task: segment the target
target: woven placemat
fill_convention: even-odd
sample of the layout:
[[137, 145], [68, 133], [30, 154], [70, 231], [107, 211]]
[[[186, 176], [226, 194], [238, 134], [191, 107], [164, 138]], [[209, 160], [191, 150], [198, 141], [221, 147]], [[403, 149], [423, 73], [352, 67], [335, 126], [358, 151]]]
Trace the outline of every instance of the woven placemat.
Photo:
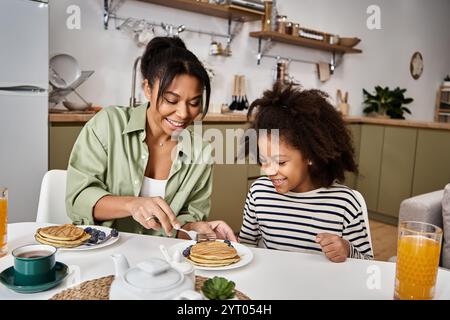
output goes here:
[[[104, 277], [100, 278], [83, 282], [77, 286], [63, 291], [53, 296], [48, 300], [109, 300], [109, 292], [111, 284], [114, 279], [114, 275]], [[203, 284], [208, 278], [200, 276], [196, 276], [196, 291], [200, 291]], [[235, 290], [236, 297], [240, 300], [250, 300], [250, 298], [238, 290]]]

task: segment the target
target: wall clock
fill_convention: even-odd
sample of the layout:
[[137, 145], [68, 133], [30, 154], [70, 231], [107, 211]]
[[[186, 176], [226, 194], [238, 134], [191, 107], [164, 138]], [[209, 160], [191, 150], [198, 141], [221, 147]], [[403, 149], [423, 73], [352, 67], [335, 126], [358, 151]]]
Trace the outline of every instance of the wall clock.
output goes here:
[[423, 72], [424, 65], [423, 64], [423, 58], [420, 52], [415, 52], [412, 57], [411, 59], [410, 66], [410, 71], [411, 75], [415, 80], [419, 79]]

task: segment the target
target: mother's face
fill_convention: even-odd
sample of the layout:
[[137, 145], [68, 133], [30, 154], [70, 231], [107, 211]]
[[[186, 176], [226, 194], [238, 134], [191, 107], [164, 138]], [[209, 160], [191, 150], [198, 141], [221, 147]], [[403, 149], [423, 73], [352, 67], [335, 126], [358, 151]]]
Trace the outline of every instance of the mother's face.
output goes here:
[[162, 129], [163, 132], [171, 136], [175, 131], [183, 129], [190, 125], [201, 112], [202, 108], [202, 87], [198, 79], [192, 76], [183, 74], [176, 76], [161, 97], [158, 104], [157, 99], [159, 84], [159, 80], [156, 80], [152, 89], [149, 84], [145, 79], [144, 88], [145, 94], [151, 105], [148, 112], [152, 122]]

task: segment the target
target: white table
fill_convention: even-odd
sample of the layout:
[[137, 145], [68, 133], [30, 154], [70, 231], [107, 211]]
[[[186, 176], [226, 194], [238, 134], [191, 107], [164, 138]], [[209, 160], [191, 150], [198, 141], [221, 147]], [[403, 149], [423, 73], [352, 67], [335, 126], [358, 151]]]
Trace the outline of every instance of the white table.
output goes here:
[[[252, 248], [255, 257], [251, 263], [238, 269], [223, 271], [210, 271], [198, 270], [195, 274], [208, 277], [220, 275], [234, 281], [237, 289], [254, 299], [392, 299], [394, 287], [395, 263], [349, 259], [344, 263], [337, 264], [329, 261], [322, 255], [286, 252], [256, 248]], [[132, 266], [148, 257], [163, 257], [158, 247], [162, 243], [168, 248], [182, 240], [125, 233], [121, 233], [118, 241], [113, 245], [93, 250], [73, 252], [63, 251], [57, 253], [56, 259], [66, 264], [79, 266], [81, 271], [81, 281], [84, 281], [114, 274], [113, 260], [109, 257], [114, 253], [124, 253]], [[43, 225], [34, 223], [17, 223], [8, 225], [8, 247], [10, 252], [15, 248], [26, 244], [35, 243], [34, 236], [35, 230]], [[11, 299], [47, 299], [65, 288], [66, 282], [47, 292], [32, 294], [21, 294], [13, 292], [0, 284], [0, 300]], [[443, 269], [439, 269], [435, 299], [450, 299], [450, 271]], [[9, 254], [0, 259], [0, 271], [13, 265], [13, 257]]]

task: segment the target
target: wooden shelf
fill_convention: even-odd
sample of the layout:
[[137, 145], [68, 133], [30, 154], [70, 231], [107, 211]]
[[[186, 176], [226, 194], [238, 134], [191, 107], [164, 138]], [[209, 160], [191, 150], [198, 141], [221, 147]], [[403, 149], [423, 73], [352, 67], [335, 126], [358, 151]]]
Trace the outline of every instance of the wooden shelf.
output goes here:
[[338, 45], [334, 45], [328, 44], [322, 41], [315, 40], [283, 34], [277, 32], [271, 31], [266, 32], [262, 31], [257, 32], [250, 32], [250, 37], [261, 38], [266, 40], [270, 39], [274, 41], [300, 46], [321, 50], [340, 53], [362, 53], [362, 50], [352, 48]]
[[164, 6], [188, 11], [207, 15], [226, 19], [231, 18], [232, 20], [244, 22], [260, 20], [264, 13], [255, 10], [239, 7], [232, 5], [223, 5], [213, 4], [191, 0], [138, 0], [140, 1]]

